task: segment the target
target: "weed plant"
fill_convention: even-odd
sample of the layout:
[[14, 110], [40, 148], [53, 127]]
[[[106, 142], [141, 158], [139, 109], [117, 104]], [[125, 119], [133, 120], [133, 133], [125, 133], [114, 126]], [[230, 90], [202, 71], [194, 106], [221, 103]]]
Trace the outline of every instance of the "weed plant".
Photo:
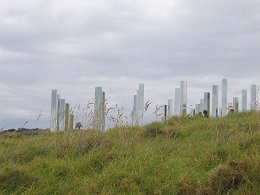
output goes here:
[[260, 112], [247, 112], [245, 113], [236, 113], [232, 115], [220, 118], [204, 118], [199, 116], [191, 117], [173, 117], [162, 122], [154, 122], [142, 127], [134, 127], [121, 125], [104, 132], [92, 130], [50, 133], [46, 132], [33, 137], [23, 133], [10, 133], [0, 134], [0, 194], [237, 194], [260, 194]]

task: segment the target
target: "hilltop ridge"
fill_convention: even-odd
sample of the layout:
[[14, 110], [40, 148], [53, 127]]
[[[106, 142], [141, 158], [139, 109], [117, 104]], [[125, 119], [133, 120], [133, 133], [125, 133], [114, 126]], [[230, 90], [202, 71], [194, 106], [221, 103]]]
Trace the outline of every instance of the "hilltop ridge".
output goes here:
[[203, 118], [199, 116], [191, 117], [173, 117], [163, 122], [154, 122], [143, 127], [119, 127], [103, 132], [94, 130], [61, 132], [54, 133], [46, 132], [33, 136], [22, 133], [10, 133], [0, 134], [0, 194], [133, 194], [260, 194], [260, 112], [246, 112], [244, 113], [236, 113], [232, 115], [220, 118]]

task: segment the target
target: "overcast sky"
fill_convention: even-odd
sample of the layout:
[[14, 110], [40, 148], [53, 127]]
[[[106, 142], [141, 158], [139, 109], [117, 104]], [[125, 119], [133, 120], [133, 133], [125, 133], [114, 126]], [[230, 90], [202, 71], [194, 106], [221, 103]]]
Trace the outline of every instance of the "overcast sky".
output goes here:
[[[145, 100], [153, 102], [153, 106], [167, 104], [168, 99], [174, 99], [174, 91], [183, 80], [188, 82], [188, 105], [198, 104], [205, 91], [212, 92], [212, 85], [221, 85], [222, 78], [228, 78], [228, 103], [235, 95], [241, 99], [241, 89], [249, 90], [251, 84], [260, 85], [260, 0], [220, 0], [216, 1], [202, 0], [94, 0], [0, 0], [0, 124], [0, 128], [38, 127], [43, 128], [49, 127], [50, 117], [51, 89], [57, 89], [59, 93], [72, 107], [79, 103], [83, 108], [94, 95], [95, 87], [100, 86], [106, 93], [106, 97], [110, 105], [119, 104], [126, 112], [130, 112], [133, 106], [133, 97], [136, 92], [139, 83], [145, 83]], [[37, 120], [40, 113], [41, 117]]]

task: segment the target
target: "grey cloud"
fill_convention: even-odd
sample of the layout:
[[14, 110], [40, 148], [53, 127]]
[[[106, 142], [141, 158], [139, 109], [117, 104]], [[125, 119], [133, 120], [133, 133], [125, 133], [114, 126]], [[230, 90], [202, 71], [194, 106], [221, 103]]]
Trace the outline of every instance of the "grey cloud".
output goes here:
[[58, 0], [50, 1], [27, 1], [4, 1], [0, 8], [0, 74], [1, 82], [0, 89], [3, 95], [1, 99], [3, 109], [8, 110], [8, 114], [0, 110], [0, 118], [6, 118], [2, 124], [12, 125], [9, 119], [13, 115], [18, 127], [24, 119], [33, 118], [41, 109], [44, 113], [42, 119], [44, 124], [48, 124], [50, 97], [51, 89], [56, 88], [68, 102], [74, 105], [78, 103], [86, 103], [87, 99], [93, 97], [95, 86], [102, 86], [106, 92], [111, 104], [117, 102], [126, 108], [127, 113], [131, 109], [134, 95], [140, 82], [145, 83], [146, 98], [158, 104], [166, 101], [168, 97], [174, 98], [174, 88], [179, 86], [179, 80], [187, 80], [190, 92], [189, 100], [193, 105], [202, 94], [204, 90], [211, 90], [211, 85], [221, 82], [222, 77], [230, 78], [231, 94], [239, 95], [240, 87], [247, 88], [251, 83], [259, 83], [260, 19], [260, 3], [255, 0], [208, 1], [204, 0], [154, 1], [143, 0], [134, 2], [128, 1], [62, 1]]

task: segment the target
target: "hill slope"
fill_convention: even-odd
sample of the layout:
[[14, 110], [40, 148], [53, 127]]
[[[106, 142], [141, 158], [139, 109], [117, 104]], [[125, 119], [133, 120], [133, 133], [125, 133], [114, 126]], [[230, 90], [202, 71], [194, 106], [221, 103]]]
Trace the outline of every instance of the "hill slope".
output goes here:
[[34, 136], [29, 136], [22, 133], [9, 133], [0, 135], [0, 193], [5, 194], [129, 194], [260, 194], [260, 114], [255, 112], [240, 113], [221, 118], [207, 118], [195, 117], [172, 118], [162, 123], [156, 122], [143, 127], [123, 127], [110, 130], [106, 132], [90, 131], [74, 131], [63, 133], [46, 133]]

